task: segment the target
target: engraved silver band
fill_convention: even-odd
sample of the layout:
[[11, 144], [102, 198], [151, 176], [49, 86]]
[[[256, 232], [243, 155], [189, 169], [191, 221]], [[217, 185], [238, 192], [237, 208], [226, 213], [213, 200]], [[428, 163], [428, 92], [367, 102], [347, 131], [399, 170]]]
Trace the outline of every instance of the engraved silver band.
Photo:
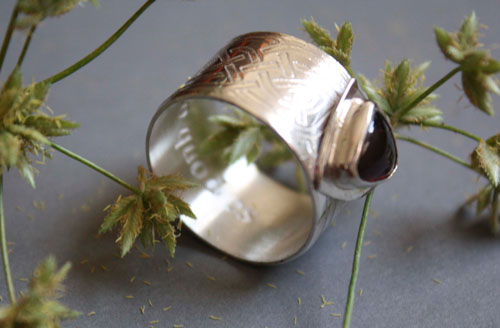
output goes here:
[[[279, 263], [300, 256], [313, 245], [332, 219], [340, 202], [360, 197], [376, 184], [390, 177], [396, 169], [395, 165], [383, 178], [374, 182], [359, 178], [357, 163], [363, 151], [367, 130], [376, 109], [374, 104], [363, 99], [358, 90], [355, 81], [339, 63], [316, 47], [292, 36], [273, 32], [255, 32], [236, 37], [225, 47], [200, 71], [161, 105], [151, 122], [147, 137], [148, 162], [154, 174], [163, 175], [179, 172], [186, 178], [200, 183], [200, 187], [188, 191], [183, 195], [198, 219], [181, 217], [184, 224], [205, 241], [224, 252], [239, 259], [255, 263]], [[255, 165], [242, 160], [228, 166], [222, 166], [198, 155], [197, 148], [215, 128], [206, 119], [212, 115], [227, 112], [228, 108], [243, 110], [271, 129], [292, 151], [306, 179], [306, 192], [300, 192], [263, 172]]]

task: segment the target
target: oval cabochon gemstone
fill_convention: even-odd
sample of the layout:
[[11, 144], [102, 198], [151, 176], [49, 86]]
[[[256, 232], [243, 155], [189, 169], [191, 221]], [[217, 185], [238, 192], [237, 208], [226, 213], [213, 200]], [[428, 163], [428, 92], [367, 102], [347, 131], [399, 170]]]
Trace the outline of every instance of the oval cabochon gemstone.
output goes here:
[[358, 172], [361, 179], [370, 182], [374, 182], [386, 179], [391, 173], [396, 166], [397, 156], [397, 152], [394, 138], [392, 134], [390, 125], [380, 112], [376, 111], [369, 127], [367, 133], [363, 147], [363, 151], [358, 162]]

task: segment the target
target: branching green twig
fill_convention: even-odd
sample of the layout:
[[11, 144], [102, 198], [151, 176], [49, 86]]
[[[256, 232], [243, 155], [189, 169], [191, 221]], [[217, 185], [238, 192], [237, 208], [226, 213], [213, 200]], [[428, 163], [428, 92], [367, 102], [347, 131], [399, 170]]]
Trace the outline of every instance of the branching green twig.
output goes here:
[[102, 53], [116, 41], [132, 24], [155, 0], [147, 0], [141, 7], [109, 38], [97, 48], [89, 54], [74, 64], [70, 66], [62, 71], [42, 81], [42, 82], [53, 84], [59, 81], [75, 72], [90, 62]]
[[96, 164], [65, 148], [51, 141], [50, 146], [58, 151], [71, 158], [82, 163], [83, 164], [100, 173], [119, 184], [127, 189], [137, 194], [141, 194], [141, 191], [108, 171], [102, 168]]
[[436, 147], [421, 141], [414, 139], [410, 137], [401, 135], [399, 134], [395, 134], [396, 138], [402, 140], [418, 145], [429, 150], [447, 158], [467, 168], [472, 170], [473, 168], [470, 164], [455, 156], [451, 154]]
[[134, 195], [124, 197], [120, 195], [113, 205], [107, 206], [108, 213], [101, 226], [99, 233], [104, 233], [113, 229], [116, 225], [121, 224], [121, 229], [116, 242], [120, 244], [122, 258], [128, 253], [138, 237], [145, 248], [149, 246], [154, 247], [156, 237], [163, 240], [171, 256], [174, 257], [177, 234], [174, 222], [181, 215], [185, 215], [195, 219], [196, 217], [187, 203], [183, 201], [177, 193], [197, 186], [197, 184], [187, 181], [178, 175], [173, 175], [158, 177], [148, 172], [143, 168], [139, 166], [139, 189], [133, 186], [92, 162], [51, 141], [50, 146], [62, 153], [78, 161], [109, 178], [124, 187], [132, 191]]
[[346, 328], [350, 327], [354, 305], [356, 286], [359, 269], [362, 248], [364, 235], [371, 202], [374, 192], [373, 188], [367, 195], [366, 197], [358, 233], [355, 250], [352, 269], [351, 278], [349, 286], [348, 295], [343, 323], [343, 327]]
[[435, 128], [452, 131], [453, 132], [459, 134], [476, 141], [478, 142], [482, 140], [480, 137], [459, 128], [442, 123], [424, 122], [420, 122], [422, 123], [407, 123], [409, 124]]
[[9, 297], [11, 304], [15, 304], [16, 302], [15, 291], [13, 283], [9, 261], [7, 245], [5, 227], [5, 222], [3, 204], [3, 177], [1, 172], [0, 174], [0, 242], [3, 264], [3, 270], [8, 291]]
[[37, 27], [37, 26], [35, 23], [29, 30], [24, 44], [21, 52], [18, 59], [17, 64], [18, 67], [21, 67], [23, 62], [28, 48], [31, 41], [33, 35]]
[[18, 8], [16, 4], [12, 12], [8, 27], [5, 34], [0, 52], [0, 73], [2, 68], [5, 57], [10, 41], [12, 35], [15, 27], [15, 25], [19, 12]]

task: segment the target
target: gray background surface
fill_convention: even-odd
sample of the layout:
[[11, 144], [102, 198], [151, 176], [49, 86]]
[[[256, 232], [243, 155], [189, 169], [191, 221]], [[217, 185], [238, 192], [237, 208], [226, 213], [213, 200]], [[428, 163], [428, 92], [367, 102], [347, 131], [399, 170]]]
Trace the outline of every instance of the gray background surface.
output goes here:
[[[74, 265], [67, 282], [67, 293], [62, 302], [84, 313], [95, 311], [97, 315], [63, 324], [68, 327], [148, 327], [151, 320], [160, 320], [156, 327], [172, 327], [174, 323], [190, 327], [292, 327], [295, 315], [298, 327], [341, 327], [341, 318], [331, 317], [330, 313], [343, 313], [362, 202], [355, 202], [337, 217], [335, 227], [330, 227], [306, 255], [291, 263], [274, 267], [255, 267], [231, 260], [221, 260], [222, 255], [187, 233], [180, 238], [172, 273], [165, 270], [166, 249], [157, 246], [150, 259], [141, 258], [135, 250], [123, 260], [115, 258], [118, 248], [111, 233], [96, 240], [95, 234], [103, 217], [102, 209], [125, 190], [78, 163], [55, 152], [53, 160], [41, 167], [35, 191], [14, 170], [5, 176], [5, 200], [8, 240], [15, 243], [10, 256], [17, 290], [27, 288], [19, 278], [29, 277], [34, 266], [49, 253], [55, 254], [60, 262], [71, 261]], [[330, 27], [347, 19], [352, 21], [356, 35], [353, 57], [353, 69], [370, 77], [377, 77], [385, 59], [398, 60], [409, 57], [416, 63], [429, 59], [434, 62], [427, 74], [428, 81], [435, 81], [452, 68], [451, 63], [445, 61], [435, 45], [432, 29], [434, 23], [453, 31], [471, 10], [475, 9], [480, 21], [488, 25], [486, 44], [500, 43], [500, 1], [396, 1], [250, 1], [236, 0], [164, 1], [158, 0], [111, 49], [91, 64], [52, 88], [48, 103], [57, 114], [64, 113], [81, 124], [81, 128], [58, 142], [83, 155], [131, 182], [135, 180], [137, 165], [145, 165], [144, 145], [147, 126], [158, 105], [235, 35], [256, 30], [274, 30], [306, 38], [298, 19], [314, 16], [320, 24]], [[358, 286], [364, 293], [357, 299], [352, 327], [500, 327], [500, 240], [493, 238], [482, 221], [474, 216], [456, 217], [457, 209], [466, 196], [482, 185], [476, 175], [453, 163], [412, 145], [400, 143], [400, 167], [393, 179], [377, 189], [365, 239], [372, 242], [363, 249]], [[25, 81], [42, 79], [64, 68], [90, 51], [106, 38], [141, 5], [141, 1], [103, 1], [99, 10], [87, 5], [60, 18], [47, 20], [37, 31], [24, 65]], [[460, 92], [451, 82], [438, 92], [442, 95], [436, 104], [445, 111], [446, 121], [487, 137], [498, 131], [500, 120], [474, 111], [465, 100], [459, 101]], [[468, 140], [440, 131], [421, 132], [416, 129], [410, 133], [465, 158], [475, 145]], [[3, 73], [3, 80], [19, 52], [24, 37], [19, 32], [14, 38]], [[0, 2], [1, 33], [5, 29], [14, 0]], [[322, 310], [320, 295], [336, 303]], [[31, 201], [44, 201], [47, 207], [42, 211], [34, 208]], [[3, 274], [0, 278], [0, 295], [7, 301]], [[211, 321], [209, 315], [221, 316], [223, 321]], [[141, 315], [138, 308], [146, 304], [145, 314]], [[297, 275], [296, 269], [304, 270], [305, 276]], [[278, 289], [269, 288], [266, 283], [274, 283]], [[215, 276], [216, 281], [207, 280], [207, 275]]]

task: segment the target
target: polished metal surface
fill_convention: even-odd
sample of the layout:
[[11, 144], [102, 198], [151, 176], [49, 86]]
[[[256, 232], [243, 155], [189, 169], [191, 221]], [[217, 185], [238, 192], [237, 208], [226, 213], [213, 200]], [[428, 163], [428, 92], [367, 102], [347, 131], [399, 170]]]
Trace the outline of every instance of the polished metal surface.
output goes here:
[[[351, 79], [348, 84], [336, 108], [332, 113], [324, 130], [324, 136], [322, 140], [318, 157], [317, 173], [315, 177], [315, 187], [321, 192], [334, 198], [347, 201], [359, 198], [379, 182], [371, 182], [362, 180], [359, 175], [358, 166], [365, 142], [367, 131], [377, 109], [374, 103], [363, 98], [359, 90], [355, 79]], [[394, 165], [386, 179], [390, 179], [396, 170], [398, 165]], [[397, 151], [396, 153], [396, 162], [397, 164]]]
[[[208, 243], [236, 258], [256, 263], [277, 263], [297, 257], [311, 247], [332, 218], [340, 201], [361, 197], [370, 187], [356, 176], [356, 161], [359, 157], [369, 123], [376, 109], [372, 103], [362, 99], [353, 80], [339, 63], [316, 47], [292, 36], [271, 32], [256, 32], [240, 36], [232, 40], [198, 73], [162, 104], [151, 122], [147, 138], [148, 163], [155, 174], [162, 175], [179, 172], [188, 179], [200, 182], [200, 187], [186, 192], [184, 197], [196, 215], [197, 220], [181, 217], [186, 226]], [[254, 164], [248, 164], [244, 158], [229, 166], [205, 158], [198, 153], [199, 146], [216, 128], [207, 119], [210, 115], [240, 110], [248, 113], [272, 130], [291, 150], [306, 179], [307, 190], [303, 192], [278, 179], [263, 172]]]

